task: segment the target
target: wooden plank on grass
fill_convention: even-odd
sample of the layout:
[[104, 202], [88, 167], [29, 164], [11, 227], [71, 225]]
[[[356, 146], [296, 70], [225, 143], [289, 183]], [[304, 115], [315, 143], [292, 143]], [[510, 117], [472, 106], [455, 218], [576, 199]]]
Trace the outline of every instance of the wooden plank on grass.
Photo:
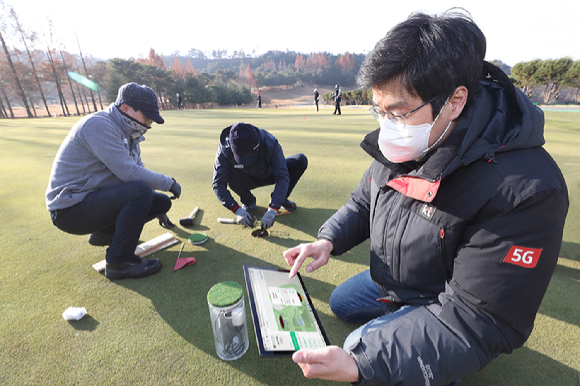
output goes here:
[[[142, 258], [149, 255], [178, 242], [178, 241], [173, 234], [169, 232], [141, 244], [136, 247], [135, 254]], [[106, 266], [106, 259], [101, 261], [92, 265], [92, 266], [97, 272], [101, 272], [105, 270]]]

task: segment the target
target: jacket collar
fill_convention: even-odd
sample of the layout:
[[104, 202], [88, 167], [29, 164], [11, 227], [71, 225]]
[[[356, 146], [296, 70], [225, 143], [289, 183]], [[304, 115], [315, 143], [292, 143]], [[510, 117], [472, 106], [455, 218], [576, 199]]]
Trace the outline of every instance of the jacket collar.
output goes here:
[[465, 112], [449, 137], [439, 146], [418, 162], [414, 161], [398, 164], [390, 162], [383, 156], [378, 147], [379, 129], [367, 135], [361, 144], [362, 148], [378, 162], [385, 166], [391, 172], [385, 174], [386, 181], [376, 181], [388, 185], [406, 195], [424, 201], [431, 201], [435, 196], [440, 180], [461, 167], [481, 159], [492, 160], [495, 153], [522, 148], [534, 147], [543, 145], [543, 113], [529, 101], [525, 95], [515, 88], [505, 73], [487, 62], [484, 67], [484, 73], [477, 93], [467, 106]]

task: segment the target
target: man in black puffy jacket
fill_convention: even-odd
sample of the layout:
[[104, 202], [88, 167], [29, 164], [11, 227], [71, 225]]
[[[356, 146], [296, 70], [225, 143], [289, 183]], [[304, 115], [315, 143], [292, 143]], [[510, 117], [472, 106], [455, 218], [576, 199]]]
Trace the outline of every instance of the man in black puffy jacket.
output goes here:
[[320, 228], [317, 241], [284, 251], [285, 260], [293, 266], [290, 275], [294, 275], [308, 257], [315, 259], [306, 267], [309, 273], [328, 263], [330, 255], [339, 256], [370, 237], [370, 269], [349, 279], [334, 290], [329, 301], [334, 314], [351, 323], [365, 323], [349, 335], [342, 348], [334, 346], [312, 351], [299, 351], [292, 356], [306, 376], [371, 385], [453, 385], [460, 379], [481, 369], [500, 353], [509, 353], [523, 345], [533, 330], [534, 320], [557, 262], [569, 202], [565, 181], [556, 163], [543, 148], [543, 115], [500, 69], [484, 61], [486, 38], [467, 14], [449, 11], [438, 17], [417, 13], [393, 28], [366, 57], [359, 74], [359, 86], [373, 89], [373, 113], [381, 127], [367, 136], [360, 146], [374, 159], [347, 203]]
[[[296, 204], [288, 199], [298, 181], [308, 166], [308, 160], [304, 154], [298, 154], [285, 158], [281, 147], [277, 139], [271, 134], [250, 124], [240, 122], [226, 128], [222, 131], [214, 165], [213, 184], [214, 193], [225, 207], [235, 213], [239, 223], [249, 226], [254, 225], [250, 214], [256, 206], [256, 197], [250, 192], [255, 188], [274, 185], [268, 210], [261, 219], [261, 226], [267, 229], [273, 225], [276, 214], [281, 207], [291, 211], [296, 210]], [[241, 207], [233, 197], [227, 187], [234, 191], [240, 197]]]

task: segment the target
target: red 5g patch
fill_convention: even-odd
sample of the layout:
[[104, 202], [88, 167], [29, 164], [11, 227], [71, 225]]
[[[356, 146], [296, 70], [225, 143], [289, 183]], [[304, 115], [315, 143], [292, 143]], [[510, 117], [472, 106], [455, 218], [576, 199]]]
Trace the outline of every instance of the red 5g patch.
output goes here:
[[534, 268], [538, 261], [541, 253], [543, 249], [537, 249], [529, 248], [518, 246], [512, 246], [507, 254], [502, 261], [502, 263], [508, 263], [520, 266], [526, 268]]

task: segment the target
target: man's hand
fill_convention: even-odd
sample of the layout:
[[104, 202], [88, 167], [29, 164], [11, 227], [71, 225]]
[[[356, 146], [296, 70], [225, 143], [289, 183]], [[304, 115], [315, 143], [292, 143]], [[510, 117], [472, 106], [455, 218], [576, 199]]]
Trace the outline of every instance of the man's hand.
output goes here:
[[175, 226], [169, 219], [167, 215], [168, 214], [164, 214], [158, 217], [159, 225], [164, 228], [169, 229], [173, 228]]
[[246, 226], [251, 227], [253, 226], [253, 222], [251, 216], [247, 211], [240, 207], [240, 208], [237, 209], [235, 213], [237, 217], [237, 222], [238, 224], [242, 224]]
[[261, 220], [261, 226], [263, 229], [267, 229], [271, 227], [272, 227], [276, 217], [277, 211], [273, 209], [269, 208], [267, 212], [264, 215]]
[[329, 346], [324, 348], [315, 350], [303, 350], [296, 352], [292, 355], [292, 360], [300, 366], [306, 378], [317, 378], [327, 380], [345, 382], [358, 382], [359, 376], [357, 364], [353, 358], [345, 351], [341, 348], [336, 346]]
[[307, 266], [307, 272], [310, 273], [328, 263], [328, 261], [333, 248], [333, 246], [331, 242], [327, 240], [320, 240], [313, 243], [305, 244], [301, 244], [298, 246], [285, 251], [283, 255], [287, 263], [292, 266], [289, 277], [294, 277], [307, 257], [311, 257], [315, 260]]
[[171, 186], [169, 190], [169, 192], [173, 194], [173, 198], [172, 196], [171, 199], [180, 198], [181, 192], [181, 187], [174, 178], [173, 180], [173, 184]]

